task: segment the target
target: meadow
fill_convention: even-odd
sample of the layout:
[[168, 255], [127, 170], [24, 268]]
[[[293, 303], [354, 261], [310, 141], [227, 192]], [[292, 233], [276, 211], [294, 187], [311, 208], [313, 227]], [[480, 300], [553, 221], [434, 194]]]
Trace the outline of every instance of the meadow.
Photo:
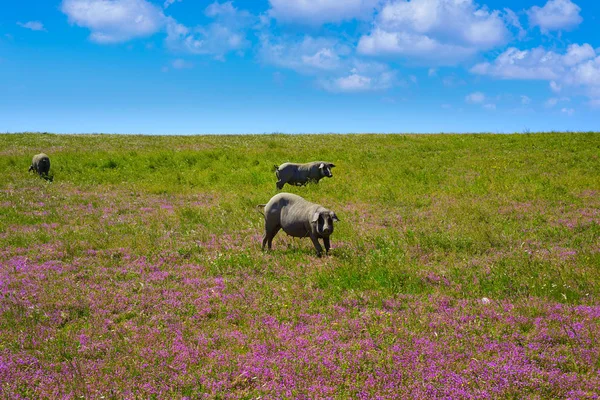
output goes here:
[[[0, 134], [0, 398], [78, 398], [345, 399], [450, 398], [454, 399], [539, 398], [599, 399], [600, 378], [600, 133], [548, 133], [504, 135], [315, 135], [174, 136]], [[335, 211], [338, 216], [330, 256], [317, 258], [310, 240], [289, 238], [282, 231], [274, 238], [272, 253], [260, 251], [264, 220], [255, 208], [277, 193], [273, 165], [316, 160], [334, 161], [333, 177], [308, 186], [283, 188]], [[43, 151], [51, 157], [53, 183], [26, 172], [33, 155]]]

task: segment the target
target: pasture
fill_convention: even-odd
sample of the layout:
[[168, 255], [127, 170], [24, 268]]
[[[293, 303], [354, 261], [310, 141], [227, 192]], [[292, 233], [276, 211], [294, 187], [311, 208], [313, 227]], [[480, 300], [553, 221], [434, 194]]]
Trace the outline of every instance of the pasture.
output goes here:
[[[600, 374], [600, 133], [511, 135], [341, 135], [171, 136], [0, 134], [0, 398], [237, 398], [365, 398], [573, 398], [599, 398]], [[333, 178], [303, 187], [286, 186], [282, 189], [334, 210], [338, 216], [330, 256], [317, 258], [310, 240], [289, 238], [282, 231], [274, 239], [272, 253], [260, 252], [264, 218], [254, 209], [276, 194], [273, 164], [316, 160], [334, 161]], [[51, 157], [53, 183], [27, 173], [33, 155], [43, 151]]]

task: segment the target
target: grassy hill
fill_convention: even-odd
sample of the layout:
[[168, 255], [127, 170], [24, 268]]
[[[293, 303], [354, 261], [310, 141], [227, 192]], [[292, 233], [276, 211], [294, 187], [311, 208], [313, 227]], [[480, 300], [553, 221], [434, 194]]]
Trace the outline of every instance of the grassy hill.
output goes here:
[[[45, 398], [66, 395], [113, 398], [134, 397], [284, 398], [511, 397], [592, 398], [600, 383], [600, 133], [551, 133], [516, 135], [363, 135], [157, 136], [16, 134], [0, 135], [0, 378], [0, 395], [7, 397]], [[334, 161], [333, 177], [308, 186], [283, 188], [334, 210], [339, 217], [329, 257], [316, 258], [310, 240], [276, 235], [271, 253], [260, 252], [263, 218], [254, 208], [276, 194], [273, 165], [314, 160]], [[51, 157], [53, 183], [26, 173], [33, 155], [43, 151]]]

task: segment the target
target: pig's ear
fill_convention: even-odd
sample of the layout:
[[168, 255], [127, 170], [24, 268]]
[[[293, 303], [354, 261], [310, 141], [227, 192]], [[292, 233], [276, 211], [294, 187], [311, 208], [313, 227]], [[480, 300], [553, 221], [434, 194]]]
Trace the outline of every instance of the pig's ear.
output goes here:
[[329, 163], [329, 167], [332, 168], [336, 166], [332, 163]]
[[320, 212], [316, 211], [318, 212], [314, 212], [313, 216], [312, 214], [311, 222], [314, 223], [318, 221], [320, 214]]
[[340, 221], [336, 214], [334, 213], [336, 212], [332, 212], [330, 214], [332, 219], [334, 219], [332, 220], [338, 222]]

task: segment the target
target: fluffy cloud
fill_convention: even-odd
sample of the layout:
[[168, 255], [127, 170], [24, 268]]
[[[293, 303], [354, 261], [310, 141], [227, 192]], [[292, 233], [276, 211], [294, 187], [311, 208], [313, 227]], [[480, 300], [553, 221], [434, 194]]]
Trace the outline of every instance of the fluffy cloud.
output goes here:
[[350, 53], [350, 49], [346, 46], [339, 44], [336, 40], [327, 38], [314, 38], [310, 36], [306, 36], [300, 40], [296, 39], [291, 39], [286, 37], [274, 38], [267, 35], [263, 35], [260, 40], [259, 55], [263, 62], [280, 67], [291, 69], [304, 74], [315, 74], [325, 71], [334, 71], [342, 69], [344, 62], [344, 58]]
[[379, 13], [371, 32], [361, 38], [358, 44], [359, 53], [371, 55], [404, 56], [439, 64], [455, 64], [481, 51], [488, 50], [506, 43], [510, 36], [505, 20], [499, 11], [489, 11], [470, 0], [394, 0], [385, 4]]
[[329, 70], [333, 70], [338, 68], [340, 60], [338, 55], [331, 49], [327, 48], [323, 48], [313, 55], [303, 55], [301, 59], [303, 64], [309, 67], [320, 69]]
[[[61, 10], [68, 16], [70, 23], [91, 29], [90, 39], [98, 43], [118, 43], [137, 38], [150, 36], [160, 31], [167, 31], [166, 45], [172, 50], [195, 54], [209, 54], [218, 59], [223, 59], [224, 55], [232, 51], [240, 51], [248, 46], [249, 42], [246, 38], [246, 30], [254, 21], [254, 17], [248, 12], [239, 10], [233, 6], [231, 1], [222, 3], [214, 2], [206, 8], [205, 13], [207, 17], [214, 19], [213, 23], [203, 26], [191, 28], [179, 23], [173, 18], [165, 16], [161, 8], [146, 0], [63, 0]], [[179, 0], [168, 0], [163, 3], [165, 8]]]
[[552, 81], [549, 84], [551, 89], [554, 93], [558, 93], [562, 90], [562, 86], [557, 83], [558, 82]]
[[586, 61], [573, 67], [569, 73], [564, 78], [566, 83], [570, 84], [593, 87], [597, 90], [600, 86], [600, 57], [598, 57], [593, 60]]
[[466, 96], [465, 99], [466, 102], [472, 104], [478, 104], [482, 103], [486, 100], [486, 96], [481, 92], [475, 92]]
[[352, 57], [350, 48], [334, 39], [328, 38], [306, 36], [300, 39], [287, 37], [273, 38], [267, 35], [263, 35], [260, 40], [259, 56], [264, 63], [293, 70], [299, 73], [316, 77], [318, 85], [323, 89], [332, 92], [362, 92], [388, 89], [400, 83], [396, 76], [396, 72], [390, 69], [387, 65], [375, 62], [365, 62]]
[[338, 78], [334, 80], [332, 86], [325, 85], [332, 90], [338, 90], [347, 92], [358, 91], [364, 91], [371, 90], [372, 86], [372, 78], [361, 75], [353, 71], [349, 76]]
[[386, 65], [378, 63], [367, 63], [355, 60], [349, 73], [335, 78], [320, 80], [321, 87], [332, 92], [360, 92], [385, 90], [402, 83], [397, 79], [397, 75], [395, 71], [389, 69]]
[[314, 0], [310, 1], [304, 0], [270, 0], [271, 9], [269, 11], [269, 15], [279, 21], [305, 24], [312, 25], [319, 25], [330, 22], [334, 23], [354, 19], [366, 19], [371, 17], [376, 7], [380, 0]]
[[552, 91], [559, 92], [566, 87], [582, 87], [588, 96], [595, 97], [600, 90], [600, 57], [589, 44], [571, 44], [563, 55], [540, 47], [528, 50], [521, 50], [511, 47], [501, 54], [492, 62], [479, 63], [470, 69], [473, 74], [485, 75], [503, 79], [539, 80], [549, 80]]
[[573, 108], [562, 108], [561, 111], [561, 113], [566, 114], [564, 115], [570, 116], [574, 115], [575, 111]]
[[546, 33], [550, 31], [563, 30], [568, 30], [577, 27], [583, 20], [580, 14], [581, 8], [575, 4], [570, 0], [550, 0], [542, 7], [535, 6], [528, 10], [527, 14], [529, 18], [529, 22], [532, 27], [538, 26], [542, 32]]
[[408, 28], [409, 31], [421, 34], [429, 34], [433, 36], [443, 36], [450, 37], [456, 42], [468, 45], [480, 46], [484, 48], [490, 48], [503, 43], [506, 39], [507, 31], [504, 22], [501, 18], [498, 11], [490, 12], [483, 8], [479, 8], [472, 0], [414, 0], [410, 1], [401, 0], [387, 3], [379, 14], [378, 26], [383, 29], [390, 31], [398, 31]]
[[100, 43], [115, 43], [122, 42], [136, 38], [150, 36], [163, 28], [166, 19], [160, 8], [145, 0], [62, 0], [61, 11], [67, 15], [70, 23], [86, 28], [91, 29], [90, 40]]
[[413, 57], [422, 61], [434, 64], [454, 64], [476, 53], [475, 49], [462, 46], [442, 43], [425, 35], [416, 34], [408, 32], [390, 32], [380, 29], [376, 29], [368, 35], [361, 38], [358, 45], [358, 52], [364, 55], [377, 56], [398, 56]]
[[223, 60], [225, 55], [230, 52], [241, 51], [247, 48], [250, 44], [246, 37], [248, 28], [254, 23], [254, 17], [249, 12], [235, 8], [231, 2], [220, 3], [216, 2], [208, 6], [205, 11], [206, 16], [216, 21], [206, 26], [190, 28], [177, 22], [170, 17], [167, 26], [167, 34], [166, 43], [170, 49], [193, 54], [204, 54], [211, 55], [218, 59]]
[[493, 63], [480, 63], [471, 68], [472, 73], [510, 79], [527, 79], [554, 80], [559, 78], [559, 71], [556, 70], [561, 64], [561, 56], [555, 53], [547, 51], [541, 47], [530, 50], [519, 51], [517, 48], [511, 47], [497, 57]]
[[228, 1], [223, 3], [215, 2], [209, 5], [205, 10], [205, 15], [212, 18], [219, 19], [231, 25], [235, 25], [239, 26], [248, 24], [253, 17], [248, 11], [240, 10], [233, 5], [232, 1]]
[[21, 27], [35, 31], [44, 31], [46, 30], [41, 22], [37, 21], [30, 21], [25, 23], [17, 22], [17, 25], [21, 26]]
[[573, 66], [585, 61], [592, 59], [597, 55], [594, 49], [591, 45], [587, 44], [580, 45], [576, 44], [571, 44], [568, 48], [566, 53], [563, 58], [564, 64], [568, 66]]
[[497, 107], [496, 108], [496, 104], [487, 102], [490, 100], [484, 93], [480, 92], [473, 92], [465, 97], [465, 102], [470, 104], [479, 105], [484, 109], [490, 111], [495, 111]]
[[521, 95], [521, 104], [526, 105], [530, 104], [532, 100], [531, 99], [531, 98], [525, 95]]

